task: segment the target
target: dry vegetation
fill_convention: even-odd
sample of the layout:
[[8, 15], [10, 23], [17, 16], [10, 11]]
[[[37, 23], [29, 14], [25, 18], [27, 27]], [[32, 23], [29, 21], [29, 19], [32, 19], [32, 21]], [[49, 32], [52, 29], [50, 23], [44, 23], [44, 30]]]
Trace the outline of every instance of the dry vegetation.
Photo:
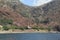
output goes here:
[[[60, 31], [60, 0], [55, 0], [47, 4], [38, 7], [29, 7], [29, 6], [27, 6], [21, 3], [21, 2], [19, 2], [19, 0], [0, 0], [0, 25], [3, 25], [3, 26], [8, 26], [7, 30], [9, 28], [9, 26], [14, 26], [14, 27], [11, 27], [16, 29], [18, 28], [23, 30], [24, 28], [27, 29], [27, 27], [28, 25], [31, 26], [33, 29], [36, 29], [39, 30], [39, 29], [46, 29], [50, 31], [50, 30], [54, 30], [54, 31]], [[16, 28], [15, 27], [16, 27]]]

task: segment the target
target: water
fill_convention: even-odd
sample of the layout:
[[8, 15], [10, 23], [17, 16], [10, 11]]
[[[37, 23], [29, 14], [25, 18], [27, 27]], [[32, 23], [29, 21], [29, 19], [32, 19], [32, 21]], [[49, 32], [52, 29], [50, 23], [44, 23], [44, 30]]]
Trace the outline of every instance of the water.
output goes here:
[[22, 33], [18, 34], [0, 34], [0, 40], [60, 40], [60, 34], [58, 33]]

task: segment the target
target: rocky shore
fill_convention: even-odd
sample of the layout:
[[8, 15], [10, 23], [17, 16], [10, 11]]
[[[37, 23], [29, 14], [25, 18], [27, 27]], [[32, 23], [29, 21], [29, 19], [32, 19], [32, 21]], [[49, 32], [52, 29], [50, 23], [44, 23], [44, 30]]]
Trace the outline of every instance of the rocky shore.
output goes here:
[[9, 33], [7, 34], [12, 33], [60, 33], [56, 31], [50, 31], [50, 32], [47, 30], [39, 30], [39, 31], [31, 29], [32, 30], [23, 30], [25, 31], [19, 30], [15, 30], [11, 31], [13, 30], [4, 31], [0, 31], [0, 34], [6, 34]]

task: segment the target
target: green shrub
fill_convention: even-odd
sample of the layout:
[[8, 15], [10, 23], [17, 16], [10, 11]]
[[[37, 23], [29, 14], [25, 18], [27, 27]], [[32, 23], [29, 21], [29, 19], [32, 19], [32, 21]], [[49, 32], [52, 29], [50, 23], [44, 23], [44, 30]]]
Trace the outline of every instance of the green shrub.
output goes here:
[[19, 27], [20, 30], [25, 30], [29, 29], [25, 26], [23, 27]]
[[14, 22], [10, 19], [0, 19], [0, 23], [3, 24], [12, 24]]
[[18, 28], [21, 30], [26, 30], [23, 28]]
[[35, 26], [31, 29], [34, 29], [38, 31], [39, 31], [39, 27], [37, 26]]
[[40, 26], [40, 30], [45, 30], [45, 28], [41, 27]]
[[4, 25], [3, 28], [3, 30], [7, 30], [6, 31], [10, 29], [8, 27]]
[[51, 29], [53, 28], [49, 26], [47, 29], [49, 31], [53, 30]]
[[18, 26], [12, 25], [8, 28], [13, 29], [18, 29]]

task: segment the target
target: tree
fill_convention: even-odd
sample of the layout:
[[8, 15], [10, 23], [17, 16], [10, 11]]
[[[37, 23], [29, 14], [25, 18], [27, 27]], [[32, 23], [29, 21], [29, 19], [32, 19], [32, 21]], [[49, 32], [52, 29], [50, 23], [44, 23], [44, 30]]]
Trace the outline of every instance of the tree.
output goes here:
[[9, 28], [8, 27], [4, 25], [3, 28], [3, 30], [9, 30]]

